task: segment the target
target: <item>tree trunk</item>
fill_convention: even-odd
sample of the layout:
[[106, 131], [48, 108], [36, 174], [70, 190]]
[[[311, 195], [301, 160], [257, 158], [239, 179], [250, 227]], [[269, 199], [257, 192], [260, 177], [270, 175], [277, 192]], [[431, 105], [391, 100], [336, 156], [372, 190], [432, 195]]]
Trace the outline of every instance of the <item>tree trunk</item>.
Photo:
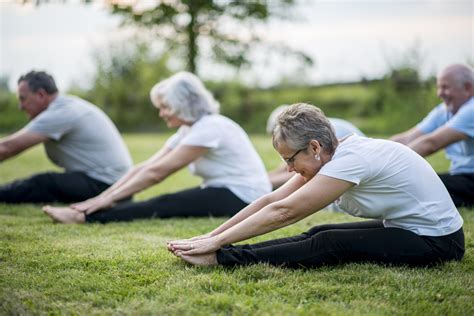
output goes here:
[[198, 52], [197, 44], [196, 21], [198, 10], [198, 8], [194, 5], [192, 0], [189, 5], [189, 13], [191, 18], [189, 23], [187, 27], [188, 43], [188, 63], [187, 67], [189, 72], [196, 74], [197, 71], [196, 66], [196, 59]]

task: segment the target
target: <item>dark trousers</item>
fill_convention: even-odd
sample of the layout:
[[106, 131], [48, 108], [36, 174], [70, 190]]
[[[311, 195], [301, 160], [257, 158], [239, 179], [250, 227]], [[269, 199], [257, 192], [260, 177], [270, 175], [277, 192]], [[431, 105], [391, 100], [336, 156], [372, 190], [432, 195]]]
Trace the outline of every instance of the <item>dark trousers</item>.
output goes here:
[[456, 232], [447, 236], [437, 237], [420, 236], [407, 230], [396, 228], [384, 228], [382, 222], [374, 220], [354, 223], [332, 224], [317, 226], [302, 234], [288, 238], [277, 239], [251, 245], [226, 246], [217, 251], [217, 259], [220, 264], [228, 266], [261, 263], [266, 263], [291, 267], [315, 267], [353, 262], [369, 262], [385, 264], [423, 266], [430, 265], [449, 260], [461, 260], [464, 254], [464, 236], [462, 228]]
[[460, 174], [456, 175], [444, 174], [439, 174], [439, 176], [449, 192], [454, 203], [458, 207], [474, 207], [474, 174]]
[[29, 178], [15, 181], [11, 183], [0, 186], [0, 203], [47, 203], [56, 202], [69, 203], [82, 201], [98, 195], [110, 186], [105, 183], [90, 177], [84, 173], [80, 172], [74, 172], [58, 173], [50, 172], [35, 175]]
[[176, 193], [163, 195], [143, 202], [123, 202], [111, 208], [101, 210], [86, 216], [86, 222], [98, 222], [105, 223], [113, 221], [130, 221], [136, 219], [165, 218], [174, 217], [195, 217], [218, 216], [231, 216], [248, 205], [227, 188], [208, 188], [195, 188], [182, 191]]

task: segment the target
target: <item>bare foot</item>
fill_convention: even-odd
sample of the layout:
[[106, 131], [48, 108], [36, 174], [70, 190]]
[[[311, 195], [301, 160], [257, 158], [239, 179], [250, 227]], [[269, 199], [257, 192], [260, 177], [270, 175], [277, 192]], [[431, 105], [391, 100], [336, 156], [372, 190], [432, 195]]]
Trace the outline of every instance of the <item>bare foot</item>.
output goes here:
[[54, 207], [47, 205], [42, 208], [43, 211], [55, 221], [60, 223], [69, 224], [77, 224], [85, 222], [85, 217], [84, 213], [74, 210], [68, 207]]
[[177, 254], [177, 256], [189, 263], [200, 266], [214, 266], [218, 264], [216, 253], [212, 253], [201, 255], [185, 255], [181, 253]]

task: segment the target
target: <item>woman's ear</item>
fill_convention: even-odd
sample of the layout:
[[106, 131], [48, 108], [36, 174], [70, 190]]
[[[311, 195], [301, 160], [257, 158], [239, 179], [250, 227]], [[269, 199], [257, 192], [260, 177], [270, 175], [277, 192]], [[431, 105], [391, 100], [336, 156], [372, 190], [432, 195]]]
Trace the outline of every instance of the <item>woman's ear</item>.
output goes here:
[[319, 141], [313, 139], [313, 140], [310, 141], [309, 146], [312, 153], [314, 155], [318, 154], [319, 156], [321, 153], [321, 151], [322, 149], [320, 144]]

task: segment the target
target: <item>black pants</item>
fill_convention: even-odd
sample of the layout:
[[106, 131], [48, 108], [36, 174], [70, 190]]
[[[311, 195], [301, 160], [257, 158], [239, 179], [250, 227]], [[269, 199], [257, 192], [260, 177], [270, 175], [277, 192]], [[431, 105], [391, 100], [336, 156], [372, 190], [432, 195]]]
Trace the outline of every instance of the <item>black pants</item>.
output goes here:
[[363, 222], [323, 225], [314, 227], [307, 232], [294, 237], [278, 239], [250, 245], [226, 246], [217, 251], [217, 261], [223, 265], [245, 265], [259, 263], [266, 263], [291, 267], [315, 267], [353, 262], [370, 262], [384, 264], [423, 266], [430, 265], [449, 260], [461, 260], [464, 254], [464, 235], [462, 229], [450, 235], [439, 237], [420, 236], [410, 231], [397, 228], [384, 228], [382, 222], [373, 220]]
[[123, 202], [111, 208], [101, 210], [86, 216], [86, 222], [98, 222], [105, 223], [113, 221], [130, 221], [136, 219], [163, 218], [176, 217], [194, 217], [217, 216], [231, 216], [248, 205], [226, 188], [194, 188], [175, 193], [163, 195], [143, 202]]
[[474, 207], [474, 174], [461, 174], [457, 175], [443, 174], [439, 174], [439, 176], [449, 192], [454, 203], [458, 207]]
[[0, 203], [47, 203], [56, 202], [69, 203], [82, 201], [98, 195], [110, 186], [105, 183], [92, 178], [81, 172], [73, 172], [59, 173], [49, 172], [35, 175], [29, 178], [15, 181], [6, 185], [0, 186]]

